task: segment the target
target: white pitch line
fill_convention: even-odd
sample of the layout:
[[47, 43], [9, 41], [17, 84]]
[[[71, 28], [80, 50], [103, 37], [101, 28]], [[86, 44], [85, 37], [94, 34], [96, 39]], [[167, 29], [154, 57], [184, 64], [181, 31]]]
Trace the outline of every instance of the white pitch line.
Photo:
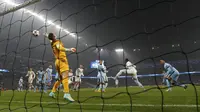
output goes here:
[[[197, 105], [192, 105], [176, 104], [167, 104], [162, 106], [167, 107], [188, 107], [193, 108], [191, 107], [196, 107]], [[132, 104], [133, 107], [161, 107], [161, 105], [153, 104]], [[103, 105], [108, 106], [120, 106], [124, 107], [126, 106], [130, 106], [130, 104], [107, 104], [107, 103]], [[95, 104], [91, 103], [82, 103], [80, 104], [82, 105], [91, 106], [101, 106], [104, 104], [99, 103]], [[28, 101], [25, 103], [29, 104], [40, 104], [40, 102], [31, 101]], [[41, 102], [43, 104], [58, 104], [55, 102]], [[23, 101], [12, 101], [12, 103], [24, 103]], [[9, 103], [9, 101], [0, 101], [2, 103]], [[59, 102], [59, 104], [67, 104], [67, 102]], [[76, 103], [72, 103], [70, 105], [81, 105]], [[200, 105], [198, 105], [199, 107], [200, 107]]]

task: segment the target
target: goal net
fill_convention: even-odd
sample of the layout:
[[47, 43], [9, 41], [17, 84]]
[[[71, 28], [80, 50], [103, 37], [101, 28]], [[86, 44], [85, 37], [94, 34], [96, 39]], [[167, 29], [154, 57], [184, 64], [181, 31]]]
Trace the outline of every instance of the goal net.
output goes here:
[[[199, 65], [200, 61], [199, 56], [199, 20], [199, 1], [165, 0], [0, 0], [0, 61], [0, 112], [40, 112], [63, 112], [67, 111], [76, 112], [97, 112], [101, 111], [110, 112], [145, 112], [149, 111], [156, 112], [172, 111], [179, 112], [199, 112], [199, 93], [200, 71]], [[76, 52], [66, 52], [70, 70], [69, 72], [75, 74], [71, 78], [70, 93], [76, 102], [71, 103], [63, 99], [63, 87], [60, 85], [56, 93], [56, 99], [49, 98], [49, 95], [56, 80], [57, 71], [55, 65], [55, 59], [49, 39], [44, 36], [45, 33], [54, 33], [57, 39], [61, 41], [66, 48], [76, 48]], [[37, 79], [42, 68], [45, 72], [49, 66], [52, 66], [52, 72], [49, 79], [47, 70], [45, 80], [51, 80], [48, 82], [42, 82], [38, 86]], [[160, 64], [160, 60], [163, 60], [170, 64], [173, 73], [167, 71], [164, 65]], [[84, 76], [76, 77], [76, 70], [83, 64], [83, 72]], [[30, 85], [29, 75], [30, 67], [35, 74], [32, 85]], [[38, 36], [33, 35], [34, 30], [39, 31], [40, 35]], [[132, 65], [127, 67], [128, 62]], [[164, 75], [163, 71], [167, 72]]]

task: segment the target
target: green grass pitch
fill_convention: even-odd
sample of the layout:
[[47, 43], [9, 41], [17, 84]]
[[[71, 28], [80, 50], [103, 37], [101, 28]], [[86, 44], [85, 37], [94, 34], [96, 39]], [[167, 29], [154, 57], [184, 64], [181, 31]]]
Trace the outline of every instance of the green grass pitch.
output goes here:
[[[3, 91], [0, 97], [0, 112], [11, 112], [10, 109], [13, 112], [101, 112], [102, 110], [102, 103], [104, 102], [103, 112], [130, 112], [131, 108], [133, 112], [161, 112], [161, 101], [162, 97], [160, 90], [154, 89], [138, 94], [132, 94], [142, 91], [139, 87], [129, 87], [127, 88], [130, 94], [128, 95], [125, 87], [120, 88], [108, 88], [102, 95], [104, 99], [103, 101], [101, 97], [101, 93], [96, 93], [91, 89], [81, 89], [79, 93], [79, 98], [78, 96], [78, 92], [70, 92], [75, 100], [79, 99], [81, 103], [83, 101], [85, 102], [80, 104], [76, 102], [74, 103], [69, 103], [62, 99], [63, 94], [61, 91], [58, 96], [58, 100], [53, 99], [48, 97], [48, 94], [44, 94], [31, 92], [26, 93], [27, 92], [21, 92], [15, 91], [14, 93], [11, 91]], [[183, 88], [175, 87], [174, 86], [173, 91], [169, 92], [165, 92], [163, 89], [164, 107], [164, 112], [197, 112], [196, 103], [196, 98], [194, 88], [191, 84], [188, 88], [189, 89], [185, 90]], [[198, 94], [200, 96], [200, 86], [196, 86]], [[149, 88], [155, 87], [157, 86], [146, 86], [147, 90]], [[124, 92], [124, 93], [111, 97], [120, 92]], [[57, 102], [61, 103], [58, 108]], [[130, 102], [132, 102], [132, 107], [130, 106]], [[26, 106], [28, 111], [26, 111], [25, 106]], [[27, 95], [25, 100], [25, 93]], [[87, 99], [92, 96], [93, 98]], [[12, 99], [11, 103], [8, 102]], [[200, 101], [200, 98], [197, 100]]]

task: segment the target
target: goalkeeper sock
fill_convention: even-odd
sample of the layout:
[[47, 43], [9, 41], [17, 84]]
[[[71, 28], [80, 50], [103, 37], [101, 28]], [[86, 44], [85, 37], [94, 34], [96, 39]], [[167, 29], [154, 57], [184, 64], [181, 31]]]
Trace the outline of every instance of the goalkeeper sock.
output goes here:
[[59, 85], [60, 85], [61, 81], [56, 81], [52, 89], [52, 92], [56, 92]]
[[66, 78], [62, 80], [62, 82], [64, 90], [63, 89], [64, 93], [69, 93], [69, 87], [68, 82], [68, 78]]

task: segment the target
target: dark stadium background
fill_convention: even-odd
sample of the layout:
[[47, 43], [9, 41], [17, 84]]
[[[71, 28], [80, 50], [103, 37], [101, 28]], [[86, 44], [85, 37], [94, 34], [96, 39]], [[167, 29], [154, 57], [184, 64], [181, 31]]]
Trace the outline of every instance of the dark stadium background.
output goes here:
[[[119, 41], [138, 33], [143, 32], [152, 32], [164, 26], [171, 24], [177, 24], [199, 14], [200, 7], [199, 6], [200, 1], [194, 0], [189, 0], [185, 1], [181, 0], [153, 6], [147, 10], [141, 10], [130, 14], [120, 19], [112, 19], [103, 22], [104, 19], [114, 16], [123, 16], [138, 8], [144, 8], [163, 0], [117, 0], [117, 2], [114, 0], [67, 0], [48, 12], [47, 18], [51, 20], [57, 20], [56, 24], [62, 24], [62, 26], [72, 32], [80, 32], [78, 34], [79, 40], [68, 35], [66, 37], [62, 31], [59, 35], [59, 30], [51, 26], [47, 28], [47, 32], [55, 32], [60, 37], [65, 36], [60, 40], [64, 41], [65, 47], [76, 47], [78, 41], [78, 52], [88, 49], [87, 50], [78, 54], [68, 54], [69, 63], [71, 68], [75, 71], [79, 64], [83, 64], [85, 67], [85, 76], [96, 76], [97, 72], [91, 72], [95, 69], [90, 69], [90, 62], [100, 58], [101, 59], [106, 61], [108, 67], [113, 66], [109, 70], [108, 76], [114, 76], [122, 66], [114, 66], [118, 64], [123, 64], [125, 57], [129, 58], [133, 63], [137, 63], [138, 74], [144, 74], [161, 73], [161, 67], [158, 62], [161, 58], [173, 64], [180, 72], [186, 72], [188, 66], [190, 71], [199, 71], [200, 67], [199, 66], [200, 62], [199, 58], [200, 54], [199, 51], [187, 55], [188, 57], [189, 65], [187, 66], [186, 58], [184, 54], [180, 53], [169, 54], [155, 59], [156, 67], [151, 59], [140, 62], [141, 59], [150, 58], [174, 51], [180, 51], [182, 47], [184, 52], [190, 52], [200, 47], [200, 42], [199, 38], [200, 34], [200, 24], [199, 19], [192, 20], [181, 25], [169, 27], [149, 35], [141, 34], [123, 42]], [[9, 89], [16, 88], [20, 76], [25, 76], [28, 67], [32, 67], [35, 73], [41, 65], [45, 68], [50, 64], [54, 65], [53, 56], [49, 42], [41, 36], [39, 37], [33, 37], [31, 33], [24, 33], [32, 30], [32, 24], [34, 30], [43, 27], [40, 31], [42, 34], [45, 30], [44, 23], [37, 18], [29, 17], [30, 14], [25, 13], [23, 18], [21, 34], [20, 39], [19, 38], [20, 26], [21, 22], [17, 20], [21, 20], [22, 11], [18, 11], [14, 13], [12, 23], [15, 23], [11, 25], [10, 24], [12, 13], [8, 14], [4, 17], [0, 17], [0, 21], [3, 19], [0, 35], [0, 68], [8, 69], [10, 73], [1, 73], [0, 78], [0, 82], [4, 82], [4, 87]], [[47, 0], [32, 6], [26, 7], [29, 9], [38, 13], [38, 12], [45, 17], [47, 13], [46, 8], [52, 7], [61, 0]], [[140, 78], [139, 80], [146, 85], [155, 85], [155, 77], [149, 77], [145, 78]], [[96, 79], [83, 79], [83, 87], [91, 87], [96, 84]], [[96, 6], [86, 8], [78, 14], [70, 15], [79, 11], [91, 3], [98, 5]], [[185, 75], [180, 78], [184, 83], [190, 83], [189, 76]], [[193, 82], [198, 83], [200, 78], [199, 74], [191, 76]], [[114, 51], [118, 48], [124, 48], [124, 54], [119, 52]], [[124, 86], [126, 81], [120, 79], [120, 86]], [[114, 82], [111, 78], [110, 81], [109, 86], [113, 86]], [[128, 85], [135, 85], [129, 78]], [[156, 77], [159, 84], [161, 83], [161, 77]], [[103, 45], [114, 40], [118, 40], [104, 46]], [[85, 29], [88, 26], [95, 23], [102, 23], [100, 24], [93, 25]], [[23, 0], [16, 0], [17, 3], [22, 3]], [[65, 18], [68, 18], [64, 21], [58, 21]], [[20, 46], [16, 49], [18, 41]], [[102, 46], [97, 49], [96, 46]], [[14, 82], [13, 87], [11, 82]]]

